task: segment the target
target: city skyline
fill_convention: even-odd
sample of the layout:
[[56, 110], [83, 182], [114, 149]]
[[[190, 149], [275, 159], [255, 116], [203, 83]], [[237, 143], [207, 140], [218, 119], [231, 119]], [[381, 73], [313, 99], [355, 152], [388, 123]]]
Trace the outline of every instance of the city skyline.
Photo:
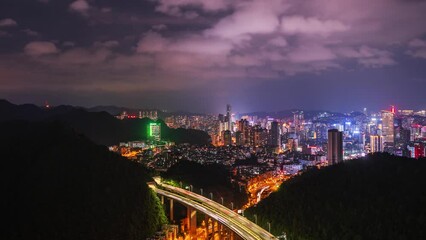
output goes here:
[[52, 102], [45, 100], [42, 102], [14, 102], [9, 99], [0, 99], [9, 103], [19, 105], [25, 105], [29, 104], [44, 108], [51, 108], [63, 106], [70, 106], [79, 108], [83, 108], [90, 111], [98, 111], [115, 112], [119, 110], [124, 110], [118, 114], [124, 116], [123, 114], [133, 118], [141, 118], [146, 117], [156, 119], [156, 116], [152, 116], [149, 114], [158, 114], [158, 112], [162, 112], [170, 114], [187, 115], [213, 115], [222, 114], [226, 117], [228, 106], [232, 106], [232, 111], [228, 111], [233, 115], [243, 116], [247, 114], [252, 115], [276, 114], [296, 111], [315, 112], [323, 112], [347, 114], [357, 112], [367, 115], [374, 113], [379, 113], [385, 111], [391, 111], [397, 114], [402, 111], [404, 112], [408, 111], [414, 113], [419, 112], [422, 116], [426, 108], [409, 108], [404, 106], [386, 105], [373, 109], [367, 106], [357, 109], [349, 109], [345, 111], [334, 110], [326, 107], [322, 109], [305, 109], [297, 106], [293, 108], [272, 110], [268, 111], [264, 109], [259, 109], [251, 111], [243, 111], [240, 109], [235, 109], [233, 104], [227, 103], [226, 108], [223, 106], [215, 112], [209, 111], [192, 111], [190, 106], [188, 109], [176, 109], [178, 110], [157, 108], [154, 106], [134, 106], [110, 105], [103, 104], [86, 106], [61, 103], [52, 104]]
[[375, 110], [382, 109], [391, 104], [409, 109], [425, 109], [426, 105], [423, 95], [426, 82], [426, 16], [426, 3], [422, 1], [379, 0], [374, 2], [349, 0], [332, 2], [324, 0], [301, 2], [293, 0], [210, 1], [196, 0], [174, 1], [169, 0], [139, 1], [86, 0], [53, 1], [45, 0], [20, 1], [4, 0], [0, 4], [0, 97], [16, 103], [34, 103], [38, 105], [47, 100], [54, 105], [66, 104], [83, 106], [114, 105], [133, 107], [151, 106], [158, 109], [189, 110], [196, 112], [222, 112], [223, 106], [229, 103], [241, 112], [276, 111], [295, 108], [344, 112], [365, 107]]

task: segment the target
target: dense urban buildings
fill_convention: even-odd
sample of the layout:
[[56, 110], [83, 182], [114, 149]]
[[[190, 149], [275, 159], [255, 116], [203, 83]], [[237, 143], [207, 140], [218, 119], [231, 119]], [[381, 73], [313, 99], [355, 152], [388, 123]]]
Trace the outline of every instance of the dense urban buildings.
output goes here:
[[[202, 148], [190, 148], [165, 144], [181, 150], [180, 154], [184, 153], [185, 158], [203, 163], [216, 162], [232, 165], [235, 161], [244, 159], [251, 154], [263, 160], [263, 152], [276, 155], [272, 158], [276, 162], [281, 162], [275, 168], [291, 172], [295, 169], [302, 169], [312, 165], [336, 164], [345, 160], [353, 159], [365, 156], [370, 153], [385, 152], [399, 156], [419, 158], [425, 155], [426, 130], [426, 111], [398, 110], [393, 106], [388, 109], [375, 112], [368, 112], [366, 107], [359, 112], [341, 113], [322, 111], [303, 111], [299, 110], [283, 112], [279, 115], [269, 114], [258, 115], [254, 114], [233, 112], [231, 105], [227, 104], [224, 109], [224, 114], [213, 115], [205, 114], [171, 114], [163, 118], [168, 127], [177, 128], [194, 129], [206, 131], [210, 135], [213, 148], [209, 147], [208, 151]], [[164, 159], [153, 164], [161, 168], [169, 165], [182, 157], [178, 155], [172, 156], [167, 147], [163, 150], [156, 150], [160, 154], [153, 159]], [[161, 139], [161, 128], [158, 124], [152, 123], [148, 130], [151, 140], [157, 141]], [[236, 149], [240, 149], [241, 156], [235, 153]], [[219, 155], [220, 151], [227, 154]], [[153, 146], [151, 143], [143, 146]], [[132, 112], [126, 116], [133, 116]], [[290, 162], [293, 167], [288, 167]], [[300, 161], [306, 161], [302, 165]]]
[[[198, 129], [208, 132], [211, 137], [211, 141], [214, 146], [229, 146], [254, 147], [269, 146], [273, 152], [286, 154], [293, 153], [308, 153], [317, 159], [335, 157], [331, 162], [346, 160], [364, 156], [369, 153], [378, 152], [386, 152], [400, 156], [422, 156], [424, 149], [420, 151], [415, 149], [421, 149], [424, 144], [426, 133], [425, 111], [403, 110], [398, 110], [392, 105], [389, 109], [376, 112], [368, 112], [366, 107], [360, 112], [342, 113], [337, 113], [322, 111], [288, 111], [282, 114], [273, 116], [263, 115], [242, 114], [237, 112], [232, 112], [231, 104], [226, 104], [225, 114], [211, 115], [173, 115], [165, 118], [168, 126]], [[327, 155], [329, 148], [336, 145], [328, 146], [330, 137], [329, 129], [335, 129], [339, 131], [339, 137], [343, 146], [333, 148], [344, 155]]]

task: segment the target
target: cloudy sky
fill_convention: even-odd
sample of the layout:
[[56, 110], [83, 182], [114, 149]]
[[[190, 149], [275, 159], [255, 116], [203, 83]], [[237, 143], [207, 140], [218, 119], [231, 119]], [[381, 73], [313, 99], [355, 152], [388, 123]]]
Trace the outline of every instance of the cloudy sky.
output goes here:
[[364, 106], [373, 109], [387, 108], [391, 103], [403, 108], [420, 109], [426, 107], [426, 1], [418, 0], [178, 0], [1, 0], [0, 5], [0, 97], [16, 103], [42, 103], [47, 99], [52, 105], [67, 104], [87, 106], [102, 105], [117, 105], [133, 107], [154, 107], [172, 110], [187, 110], [197, 112], [225, 112], [225, 104], [230, 103], [236, 111], [242, 112], [263, 110], [272, 111], [294, 108], [335, 110], [342, 111], [359, 110]]

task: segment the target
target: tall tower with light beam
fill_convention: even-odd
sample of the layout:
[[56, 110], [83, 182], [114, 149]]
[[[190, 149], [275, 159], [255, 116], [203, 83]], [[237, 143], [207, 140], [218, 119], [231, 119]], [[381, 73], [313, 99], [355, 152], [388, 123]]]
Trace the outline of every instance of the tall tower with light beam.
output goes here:
[[231, 105], [229, 104], [227, 104], [226, 108], [227, 114], [226, 112], [227, 124], [227, 130], [231, 131], [232, 133], [232, 122], [231, 109]]

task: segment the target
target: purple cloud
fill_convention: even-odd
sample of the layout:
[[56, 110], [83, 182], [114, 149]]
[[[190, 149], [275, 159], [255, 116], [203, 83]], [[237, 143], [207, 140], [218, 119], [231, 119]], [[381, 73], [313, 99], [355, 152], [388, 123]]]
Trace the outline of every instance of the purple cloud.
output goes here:
[[18, 25], [16, 21], [10, 18], [5, 18], [7, 19], [0, 19], [0, 27], [13, 27]]
[[282, 22], [281, 27], [282, 31], [287, 34], [317, 34], [326, 36], [332, 33], [346, 31], [350, 28], [339, 21], [333, 20], [320, 20], [316, 18], [310, 17], [306, 18], [301, 16], [296, 15], [294, 16], [287, 16], [282, 18]]
[[406, 53], [409, 55], [410, 55], [415, 58], [422, 58], [426, 59], [426, 41], [421, 39], [416, 38], [416, 39], [411, 40], [408, 44], [409, 48]]
[[69, 5], [69, 9], [72, 11], [74, 11], [83, 15], [87, 15], [88, 10], [89, 12], [90, 7], [89, 3], [85, 0], [76, 0]]
[[27, 44], [24, 49], [25, 53], [32, 56], [40, 56], [45, 55], [58, 53], [59, 51], [55, 44], [51, 42], [43, 41], [35, 41]]

